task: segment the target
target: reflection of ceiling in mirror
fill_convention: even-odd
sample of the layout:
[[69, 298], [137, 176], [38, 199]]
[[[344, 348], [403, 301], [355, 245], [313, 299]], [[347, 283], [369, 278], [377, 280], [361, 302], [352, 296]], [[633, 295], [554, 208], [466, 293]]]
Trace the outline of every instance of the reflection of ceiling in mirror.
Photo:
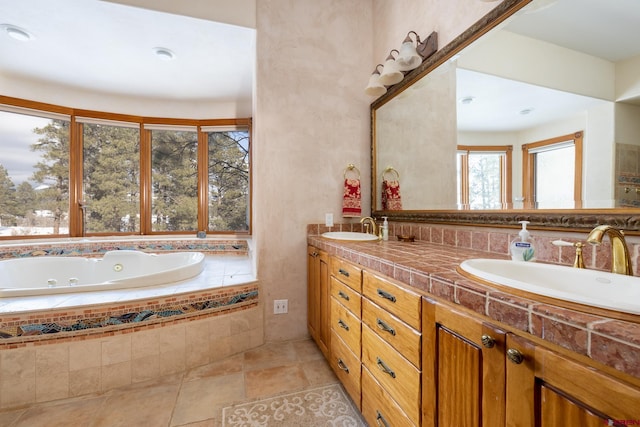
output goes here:
[[[530, 128], [577, 115], [605, 102], [597, 99], [494, 76], [474, 71], [457, 68], [457, 122], [459, 131], [515, 131]], [[463, 99], [472, 97], [471, 102], [465, 103]]]

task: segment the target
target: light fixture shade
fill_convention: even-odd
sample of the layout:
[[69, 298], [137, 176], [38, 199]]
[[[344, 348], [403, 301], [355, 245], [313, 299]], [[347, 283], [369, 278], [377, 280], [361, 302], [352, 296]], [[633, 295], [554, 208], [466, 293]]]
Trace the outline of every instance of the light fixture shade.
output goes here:
[[379, 81], [380, 74], [376, 70], [370, 77], [368, 85], [365, 89], [365, 93], [370, 96], [378, 97], [386, 93], [387, 91], [386, 87], [382, 84]]
[[393, 85], [403, 80], [404, 74], [397, 68], [395, 60], [390, 54], [384, 65], [383, 70], [379, 78], [379, 82], [386, 86]]
[[415, 46], [411, 40], [403, 42], [399, 54], [395, 60], [397, 68], [402, 71], [409, 71], [414, 69], [418, 67], [422, 62], [422, 57], [418, 54]]

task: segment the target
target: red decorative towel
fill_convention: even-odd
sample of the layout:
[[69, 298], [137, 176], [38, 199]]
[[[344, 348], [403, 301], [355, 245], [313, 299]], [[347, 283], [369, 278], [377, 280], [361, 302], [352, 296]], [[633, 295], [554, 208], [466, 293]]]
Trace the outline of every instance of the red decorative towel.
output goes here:
[[361, 196], [360, 179], [353, 179], [345, 178], [344, 186], [343, 205], [343, 217], [361, 217]]
[[402, 202], [400, 194], [400, 186], [399, 181], [395, 180], [391, 181], [383, 180], [382, 185], [382, 210], [402, 210]]

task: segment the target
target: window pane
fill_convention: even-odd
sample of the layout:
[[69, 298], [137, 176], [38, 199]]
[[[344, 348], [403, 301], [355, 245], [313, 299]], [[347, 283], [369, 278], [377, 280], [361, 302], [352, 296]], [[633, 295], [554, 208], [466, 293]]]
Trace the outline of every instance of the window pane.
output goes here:
[[83, 195], [86, 206], [84, 214], [85, 222], [85, 233], [118, 232], [136, 232], [140, 230], [139, 201], [139, 129], [96, 124], [83, 124]]
[[0, 111], [0, 147], [2, 154], [0, 161], [0, 236], [68, 234], [69, 178], [69, 136], [70, 124], [68, 120], [50, 119]]
[[535, 194], [536, 206], [539, 208], [574, 208], [575, 149], [574, 145], [562, 148], [553, 149], [535, 154]]
[[209, 132], [208, 137], [209, 163], [208, 167], [209, 191], [209, 231], [249, 231], [249, 134], [248, 130], [233, 131]]
[[470, 152], [468, 158], [469, 166], [469, 204], [471, 209], [497, 209], [501, 208], [501, 154], [495, 153], [482, 154]]
[[197, 132], [187, 131], [161, 130], [151, 130], [152, 158], [152, 231], [197, 231]]

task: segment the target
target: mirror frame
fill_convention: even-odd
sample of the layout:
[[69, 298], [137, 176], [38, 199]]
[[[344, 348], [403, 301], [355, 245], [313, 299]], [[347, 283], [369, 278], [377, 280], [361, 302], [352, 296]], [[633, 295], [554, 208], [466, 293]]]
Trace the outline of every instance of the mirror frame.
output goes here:
[[504, 21], [533, 0], [503, 0], [500, 4], [448, 44], [423, 61], [419, 67], [405, 75], [403, 81], [389, 88], [386, 93], [371, 103], [371, 212], [374, 217], [387, 216], [391, 221], [410, 222], [424, 222], [444, 224], [520, 228], [518, 221], [527, 220], [530, 228], [544, 228], [549, 230], [572, 231], [580, 231], [589, 230], [600, 224], [607, 224], [623, 230], [629, 234], [640, 235], [640, 209], [635, 208], [619, 209], [614, 208], [602, 209], [562, 209], [552, 210], [530, 209], [494, 210], [407, 210], [399, 211], [377, 210], [377, 199], [380, 189], [377, 185], [376, 130], [376, 110], [384, 105], [421, 78], [452, 57], [474, 41]]

